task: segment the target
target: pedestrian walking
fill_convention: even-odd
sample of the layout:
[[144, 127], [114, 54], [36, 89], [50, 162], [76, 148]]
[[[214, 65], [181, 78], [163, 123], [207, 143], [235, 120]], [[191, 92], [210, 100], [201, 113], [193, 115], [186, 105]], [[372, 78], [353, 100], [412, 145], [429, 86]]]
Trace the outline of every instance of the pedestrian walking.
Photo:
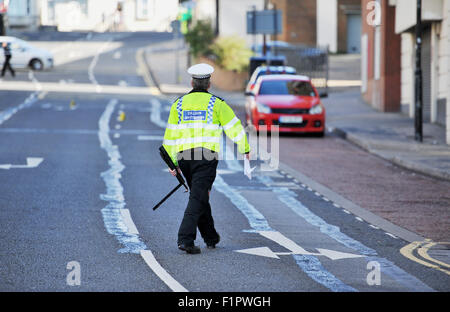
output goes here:
[[15, 72], [12, 67], [10, 63], [12, 56], [10, 45], [10, 43], [5, 42], [4, 41], [2, 45], [4, 52], [4, 62], [1, 74], [2, 78], [5, 74], [5, 71], [8, 69], [11, 73], [14, 78], [15, 76]]
[[179, 98], [172, 105], [164, 138], [163, 146], [167, 151], [176, 166], [176, 170], [169, 170], [173, 176], [183, 173], [190, 190], [189, 200], [178, 232], [178, 248], [190, 254], [197, 254], [202, 251], [194, 243], [198, 229], [208, 249], [213, 249], [220, 240], [220, 236], [216, 231], [209, 201], [209, 195], [216, 176], [216, 171], [218, 164], [218, 156], [223, 129], [228, 137], [238, 145], [238, 151], [249, 159], [250, 149], [246, 134], [241, 123], [229, 105], [221, 98], [208, 92], [210, 85], [210, 78], [215, 68], [207, 64], [198, 64], [189, 68], [188, 72], [192, 77], [191, 82], [192, 90]]

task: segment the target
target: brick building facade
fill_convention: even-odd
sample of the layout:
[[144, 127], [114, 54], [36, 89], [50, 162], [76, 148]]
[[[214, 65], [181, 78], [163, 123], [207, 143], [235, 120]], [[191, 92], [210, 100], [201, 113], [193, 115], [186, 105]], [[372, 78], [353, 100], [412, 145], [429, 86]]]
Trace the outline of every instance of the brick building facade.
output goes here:
[[396, 112], [400, 111], [401, 86], [401, 39], [399, 35], [395, 33], [395, 24], [396, 8], [388, 4], [389, 0], [380, 0], [380, 17], [379, 24], [375, 19], [375, 8], [368, 4], [372, 0], [362, 0], [362, 45], [361, 50], [362, 66], [361, 70], [362, 76], [362, 94], [365, 101], [378, 110], [385, 112]]
[[316, 0], [308, 0], [304, 1], [292, 0], [272, 0], [270, 1], [277, 9], [282, 11], [283, 17], [283, 32], [277, 36], [277, 40], [295, 43], [300, 43], [312, 46], [315, 46], [317, 41], [316, 30]]
[[[331, 52], [346, 52], [359, 53], [360, 27], [360, 23], [351, 24], [358, 29], [353, 32], [349, 32], [349, 17], [359, 17], [359, 22], [361, 14], [360, 0], [271, 0], [270, 2], [283, 12], [283, 32], [277, 36], [277, 40], [295, 43], [300, 43], [312, 46], [321, 45], [328, 45]], [[353, 36], [353, 42], [356, 48], [350, 48], [348, 42], [348, 35]], [[322, 35], [325, 39], [321, 41], [319, 30], [321, 27], [323, 31]], [[331, 37], [328, 34], [335, 32]]]

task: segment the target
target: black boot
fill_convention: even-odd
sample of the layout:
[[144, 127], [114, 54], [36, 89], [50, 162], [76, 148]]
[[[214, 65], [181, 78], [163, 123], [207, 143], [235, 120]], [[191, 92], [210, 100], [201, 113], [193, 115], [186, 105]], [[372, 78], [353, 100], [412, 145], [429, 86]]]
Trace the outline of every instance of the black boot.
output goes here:
[[218, 233], [218, 236], [217, 240], [216, 240], [212, 242], [207, 242], [206, 245], [207, 243], [207, 248], [210, 249], [215, 249], [215, 245], [219, 243], [220, 241], [220, 236]]
[[190, 246], [188, 246], [184, 244], [181, 244], [177, 247], [181, 250], [186, 251], [186, 253], [191, 254], [197, 254], [201, 253], [201, 252], [200, 248], [194, 245]]

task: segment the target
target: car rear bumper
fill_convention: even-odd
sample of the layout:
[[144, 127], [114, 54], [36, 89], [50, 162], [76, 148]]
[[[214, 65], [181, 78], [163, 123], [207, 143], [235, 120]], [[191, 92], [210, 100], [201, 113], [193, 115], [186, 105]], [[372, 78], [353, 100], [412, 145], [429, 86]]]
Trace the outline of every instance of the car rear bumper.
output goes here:
[[[325, 114], [311, 115], [307, 114], [299, 115], [292, 115], [270, 114], [262, 114], [256, 114], [253, 119], [253, 123], [257, 130], [259, 131], [265, 127], [266, 127], [267, 131], [272, 131], [272, 126], [278, 126], [279, 132], [303, 132], [320, 133], [325, 131]], [[281, 123], [279, 118], [284, 116], [295, 117], [302, 117], [302, 122], [296, 123]]]

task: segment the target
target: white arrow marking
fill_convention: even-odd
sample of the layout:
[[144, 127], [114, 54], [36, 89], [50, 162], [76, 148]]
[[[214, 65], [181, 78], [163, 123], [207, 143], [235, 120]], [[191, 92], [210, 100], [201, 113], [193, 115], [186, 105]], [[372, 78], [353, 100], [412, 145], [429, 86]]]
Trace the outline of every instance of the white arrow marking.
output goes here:
[[321, 249], [317, 248], [321, 255], [323, 255], [331, 259], [332, 260], [337, 260], [351, 258], [355, 258], [364, 257], [363, 255], [359, 255], [348, 253], [336, 251], [325, 249]]
[[253, 248], [241, 250], [236, 250], [236, 252], [249, 254], [267, 257], [272, 258], [280, 259], [277, 254], [273, 252], [270, 248], [266, 247], [260, 247], [258, 248]]
[[236, 250], [236, 252], [267, 257], [271, 258], [280, 259], [278, 256], [285, 255], [304, 255], [325, 256], [332, 260], [336, 260], [354, 258], [364, 257], [365, 256], [348, 253], [325, 249], [316, 248], [319, 253], [312, 253], [307, 251], [293, 241], [283, 235], [279, 232], [273, 231], [258, 231], [258, 233], [265, 237], [274, 241], [280, 245], [291, 251], [292, 252], [273, 252], [270, 248], [266, 247], [262, 247], [239, 250]]
[[291, 251], [291, 252], [295, 254], [312, 255], [312, 254], [301, 247], [293, 241], [286, 237], [282, 234], [280, 232], [270, 231], [259, 231], [259, 234], [274, 241], [280, 245]]
[[12, 168], [37, 168], [44, 159], [42, 158], [38, 158], [30, 157], [28, 158], [27, 159], [27, 165], [20, 165], [4, 164], [0, 165], [0, 169], [3, 169], [8, 170]]

